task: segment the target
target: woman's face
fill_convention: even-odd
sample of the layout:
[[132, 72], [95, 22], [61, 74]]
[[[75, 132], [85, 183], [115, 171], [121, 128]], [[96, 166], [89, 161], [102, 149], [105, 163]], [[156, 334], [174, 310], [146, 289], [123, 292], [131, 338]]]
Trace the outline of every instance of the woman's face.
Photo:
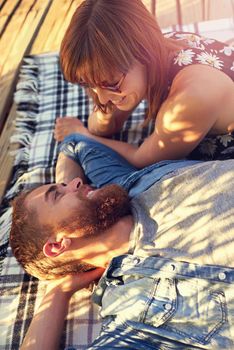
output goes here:
[[[92, 89], [98, 96], [100, 103], [104, 105], [111, 101], [119, 110], [126, 111], [130, 111], [138, 105], [142, 99], [146, 98], [147, 86], [147, 78], [146, 69], [143, 65], [138, 62], [137, 61], [125, 76], [121, 73], [117, 73], [113, 82], [107, 82], [112, 86], [113, 84], [118, 86], [119, 90], [118, 92], [111, 91], [102, 87], [96, 87]], [[117, 83], [120, 82], [120, 84]]]

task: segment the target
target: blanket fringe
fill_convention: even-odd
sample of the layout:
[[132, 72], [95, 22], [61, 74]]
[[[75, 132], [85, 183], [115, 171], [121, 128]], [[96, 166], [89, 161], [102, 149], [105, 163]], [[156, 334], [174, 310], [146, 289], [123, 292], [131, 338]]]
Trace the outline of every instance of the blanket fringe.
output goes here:
[[[15, 133], [10, 140], [11, 143], [18, 143], [21, 147], [10, 153], [15, 156], [13, 177], [9, 189], [4, 197], [4, 203], [8, 203], [18, 192], [24, 188], [25, 180], [23, 175], [28, 168], [30, 148], [37, 124], [37, 118], [39, 105], [38, 86], [38, 68], [35, 58], [28, 56], [30, 57], [25, 58], [20, 72], [19, 79], [14, 97], [17, 107], [17, 118], [15, 122]], [[2, 210], [3, 211], [7, 210], [8, 206], [7, 204]]]

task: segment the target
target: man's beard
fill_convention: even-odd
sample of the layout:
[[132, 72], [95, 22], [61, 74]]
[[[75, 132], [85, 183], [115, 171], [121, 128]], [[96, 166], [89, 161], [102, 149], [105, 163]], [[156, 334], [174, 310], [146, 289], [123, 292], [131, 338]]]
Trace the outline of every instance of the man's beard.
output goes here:
[[131, 213], [130, 202], [127, 192], [121, 187], [117, 185], [113, 184], [114, 185], [108, 185], [99, 190], [95, 197], [89, 199], [80, 197], [83, 202], [83, 206], [75, 212], [71, 213], [68, 219], [60, 223], [60, 228], [68, 233], [74, 233], [76, 230], [79, 237], [83, 237], [87, 236], [94, 235], [101, 233], [109, 228], [117, 222], [120, 218], [130, 214]]

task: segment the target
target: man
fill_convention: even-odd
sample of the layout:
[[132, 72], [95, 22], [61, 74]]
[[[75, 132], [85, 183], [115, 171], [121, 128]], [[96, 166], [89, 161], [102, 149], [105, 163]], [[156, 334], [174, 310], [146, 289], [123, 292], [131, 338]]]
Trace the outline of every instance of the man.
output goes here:
[[[233, 160], [201, 163], [163, 162], [140, 171], [121, 164], [112, 152], [96, 143], [73, 135], [61, 146], [65, 156], [61, 156], [57, 171], [58, 179], [70, 179], [66, 174], [67, 164], [71, 164], [73, 177], [78, 170], [77, 164], [67, 156], [80, 161], [91, 182], [96, 178], [97, 182], [112, 183], [113, 178], [135, 196], [130, 203], [125, 190], [117, 185], [108, 185], [96, 190], [82, 182], [82, 178], [75, 178], [66, 185], [45, 185], [29, 193], [21, 204], [24, 208], [24, 218], [31, 217], [38, 227], [36, 239], [29, 235], [22, 245], [19, 238], [15, 241], [16, 226], [14, 222], [19, 224], [20, 217], [13, 213], [13, 226], [11, 234], [11, 243], [14, 252], [25, 268], [40, 277], [59, 276], [71, 272], [86, 270], [90, 271], [66, 277], [49, 285], [43, 304], [33, 321], [22, 349], [56, 349], [70, 297], [75, 291], [88, 285], [90, 281], [98, 278], [107, 266], [94, 295], [94, 301], [102, 306], [103, 330], [90, 349], [110, 349], [114, 348], [149, 349], [234, 349], [234, 268], [234, 258], [233, 254], [234, 236], [233, 216], [234, 212], [233, 179]], [[98, 159], [104, 149], [107, 163], [114, 162], [115, 172], [109, 167], [100, 171], [100, 159], [92, 168], [90, 163]], [[24, 250], [33, 250], [28, 256], [24, 254]], [[31, 223], [23, 222], [24, 229]], [[75, 270], [80, 261], [82, 266]], [[23, 240], [24, 230], [20, 231]], [[136, 195], [143, 189], [143, 193]], [[62, 157], [65, 162], [61, 164]]]

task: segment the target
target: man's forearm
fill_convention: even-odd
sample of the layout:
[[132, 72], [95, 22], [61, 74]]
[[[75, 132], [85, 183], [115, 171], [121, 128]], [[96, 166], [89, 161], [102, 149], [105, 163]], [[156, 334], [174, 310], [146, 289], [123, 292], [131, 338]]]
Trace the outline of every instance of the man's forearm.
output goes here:
[[60, 153], [58, 157], [57, 163], [56, 166], [56, 183], [68, 183], [72, 180], [77, 177], [80, 177], [85, 184], [87, 182], [83, 170], [78, 163], [77, 163], [62, 153]]
[[84, 273], [79, 273], [71, 275], [68, 275], [61, 279], [53, 280], [48, 283], [46, 293], [39, 308], [34, 316], [22, 345], [21, 350], [55, 350], [59, 348], [60, 339], [64, 324], [64, 320], [67, 314], [70, 299], [75, 292], [83, 288], [87, 288], [91, 282], [95, 281], [100, 278], [104, 271], [103, 267], [95, 269]]
[[41, 305], [37, 311], [31, 323], [21, 348], [21, 350], [45, 350], [43, 349], [55, 350], [59, 349], [60, 339], [64, 324], [64, 320], [67, 314], [69, 301], [63, 293], [57, 292], [52, 290], [45, 295]]

